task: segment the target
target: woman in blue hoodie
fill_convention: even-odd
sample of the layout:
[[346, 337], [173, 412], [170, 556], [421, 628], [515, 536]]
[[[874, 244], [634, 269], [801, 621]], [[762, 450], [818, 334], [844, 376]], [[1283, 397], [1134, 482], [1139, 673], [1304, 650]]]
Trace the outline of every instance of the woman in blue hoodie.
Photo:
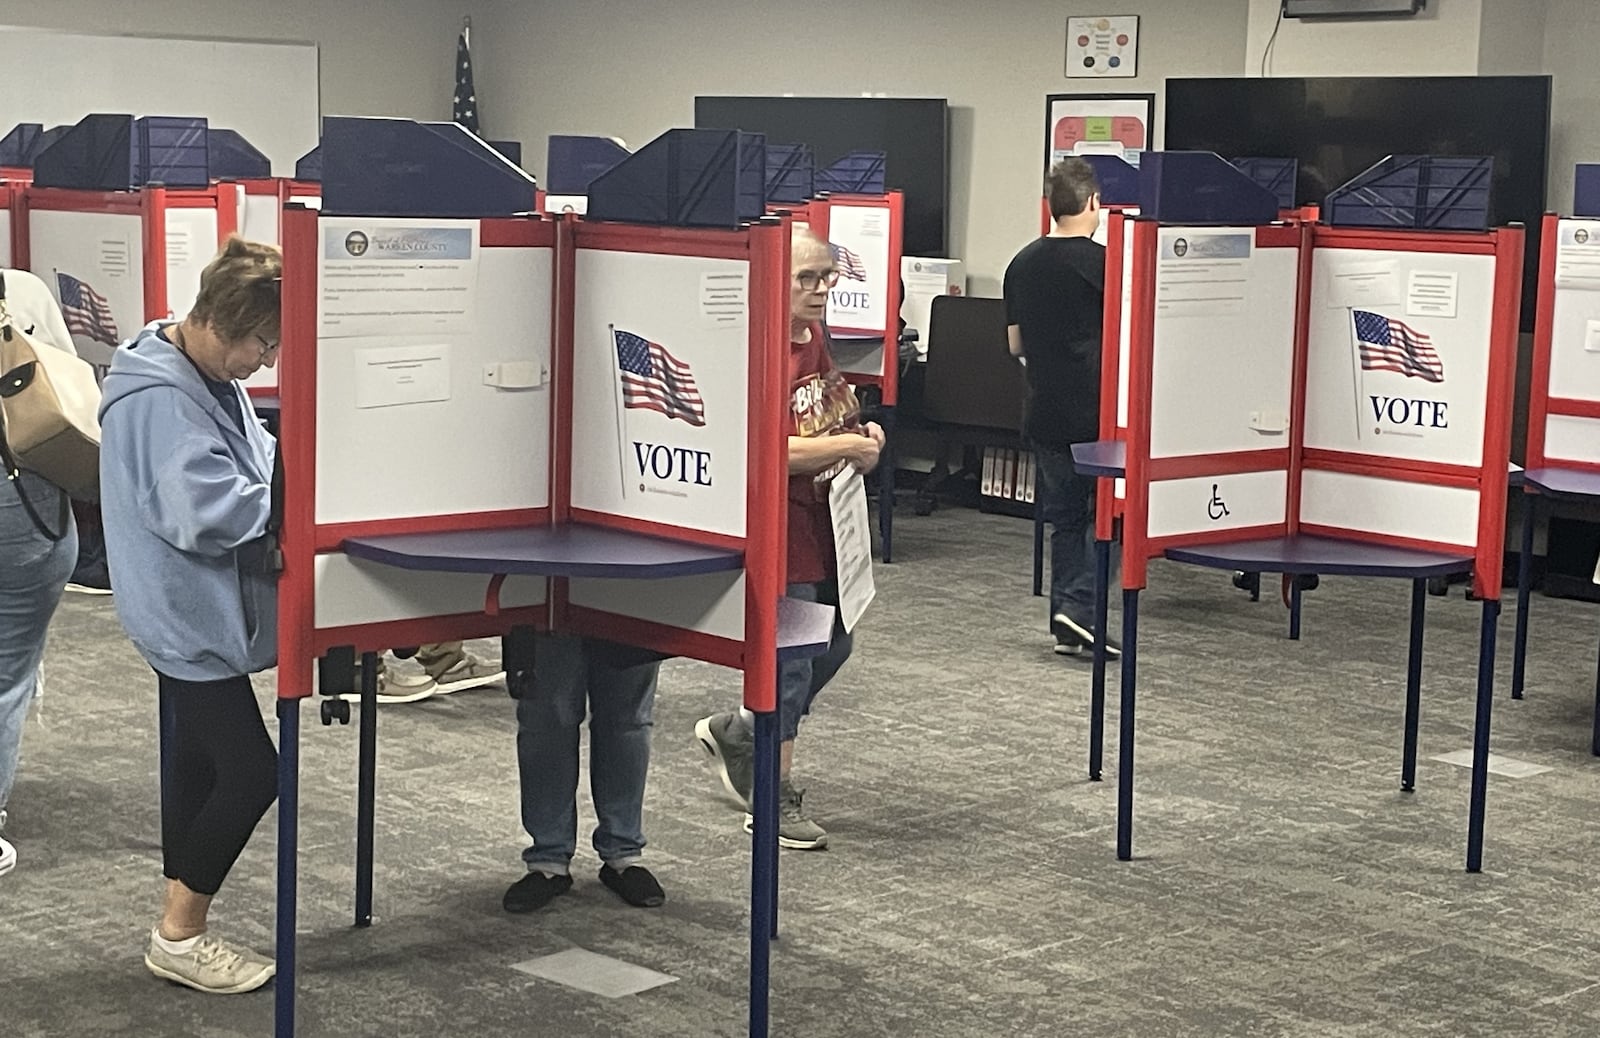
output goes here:
[[161, 799], [165, 890], [163, 915], [150, 937], [145, 964], [158, 977], [213, 993], [248, 992], [266, 983], [276, 970], [272, 960], [207, 934], [209, 904], [276, 794], [276, 752], [264, 725], [249, 675], [275, 665], [276, 585], [266, 538], [275, 442], [264, 429], [239, 381], [275, 362], [279, 347], [281, 258], [278, 248], [234, 237], [204, 271], [193, 308], [181, 323], [154, 322], [117, 352], [103, 387], [101, 477], [103, 514], [117, 613], [132, 642], [156, 673], [160, 692], [171, 713], [170, 764]]

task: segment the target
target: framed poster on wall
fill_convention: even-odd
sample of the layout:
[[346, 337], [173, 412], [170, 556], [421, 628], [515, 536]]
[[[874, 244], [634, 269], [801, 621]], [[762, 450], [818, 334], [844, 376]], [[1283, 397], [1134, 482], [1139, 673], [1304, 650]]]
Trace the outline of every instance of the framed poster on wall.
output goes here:
[[1049, 94], [1046, 99], [1046, 138], [1045, 163], [1046, 171], [1055, 162], [1070, 155], [1090, 153], [1112, 154], [1123, 157], [1151, 148], [1153, 144], [1155, 94]]
[[1067, 21], [1067, 41], [1064, 74], [1067, 78], [1131, 78], [1137, 75], [1139, 15], [1111, 16], [1069, 17]]

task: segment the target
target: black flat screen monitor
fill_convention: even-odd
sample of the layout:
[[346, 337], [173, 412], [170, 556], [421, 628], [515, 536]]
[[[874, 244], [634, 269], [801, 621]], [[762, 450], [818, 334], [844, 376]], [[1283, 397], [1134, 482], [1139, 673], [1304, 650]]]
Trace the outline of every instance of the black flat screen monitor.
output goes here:
[[770, 144], [805, 144], [811, 147], [818, 168], [824, 168], [851, 151], [878, 151], [886, 153], [886, 187], [904, 192], [903, 253], [909, 256], [946, 257], [948, 253], [948, 102], [944, 99], [701, 96], [695, 99], [695, 125], [699, 128], [735, 129], [765, 134]]
[[1230, 159], [1251, 156], [1293, 158], [1299, 161], [1298, 204], [1321, 204], [1325, 195], [1389, 154], [1485, 155], [1494, 157], [1491, 225], [1521, 222], [1528, 229], [1522, 323], [1531, 330], [1536, 286], [1540, 221], [1546, 202], [1551, 83], [1547, 76], [1491, 76], [1487, 77], [1305, 78], [1180, 78], [1167, 80], [1164, 143], [1171, 150], [1210, 150]]

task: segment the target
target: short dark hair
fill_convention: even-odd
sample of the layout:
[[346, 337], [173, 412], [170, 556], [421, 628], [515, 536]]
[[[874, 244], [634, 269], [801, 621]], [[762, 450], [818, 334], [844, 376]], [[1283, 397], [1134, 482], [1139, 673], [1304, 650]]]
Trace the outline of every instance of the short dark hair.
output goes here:
[[1100, 187], [1092, 166], [1081, 157], [1071, 156], [1054, 163], [1047, 176], [1045, 186], [1052, 220], [1079, 214], [1085, 210], [1092, 196], [1099, 193]]

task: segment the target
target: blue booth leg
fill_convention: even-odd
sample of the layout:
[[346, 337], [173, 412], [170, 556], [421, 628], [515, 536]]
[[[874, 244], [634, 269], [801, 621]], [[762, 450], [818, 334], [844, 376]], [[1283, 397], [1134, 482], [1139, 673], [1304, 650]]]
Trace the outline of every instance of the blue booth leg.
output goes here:
[[1044, 552], [1044, 539], [1045, 523], [1042, 510], [1043, 504], [1043, 494], [1036, 494], [1033, 521], [1033, 550], [1032, 595], [1040, 598], [1043, 594]]
[[277, 969], [275, 983], [275, 1038], [292, 1038], [295, 1032], [297, 886], [299, 727], [299, 699], [278, 699], [277, 716], [279, 721], [277, 887], [275, 958]]
[[1123, 632], [1119, 753], [1117, 839], [1117, 859], [1126, 861], [1132, 858], [1132, 829], [1134, 774], [1134, 735], [1138, 612], [1139, 590], [1123, 589]]
[[356, 853], [355, 927], [371, 926], [373, 887], [375, 807], [375, 790], [378, 654], [369, 652], [363, 655], [358, 738], [358, 787]]
[[1536, 496], [1526, 493], [1523, 497], [1524, 508], [1518, 571], [1517, 612], [1515, 627], [1511, 693], [1513, 699], [1523, 699], [1530, 598], [1534, 529], [1536, 521]]
[[777, 716], [775, 711], [755, 714], [751, 897], [752, 901], [750, 969], [749, 1034], [752, 1038], [766, 1038], [769, 1030], [770, 1008], [770, 944], [776, 923], [775, 915], [777, 852], [777, 775], [778, 761]]
[[1410, 622], [1410, 642], [1408, 658], [1402, 776], [1402, 791], [1413, 791], [1415, 782], [1425, 619], [1425, 605], [1427, 597], [1427, 579], [1422, 578], [1413, 580]]
[[1483, 601], [1478, 675], [1467, 858], [1467, 872], [1481, 872], [1492, 703], [1493, 673], [1500, 602], [1496, 598]]
[[1593, 755], [1600, 756], [1600, 650], [1597, 650], [1597, 667], [1595, 691], [1595, 713], [1591, 749]]
[[1096, 556], [1094, 623], [1095, 643], [1092, 660], [1089, 765], [1089, 777], [1091, 781], [1102, 781], [1106, 666], [1105, 642], [1107, 633], [1111, 541], [1096, 541]]
[[878, 506], [882, 556], [883, 564], [892, 563], [892, 544], [895, 491], [895, 467], [892, 449], [892, 437], [895, 426], [895, 408], [886, 406], [879, 409], [885, 434], [885, 443], [880, 455], [878, 468], [879, 484]]
[[1299, 640], [1301, 636], [1301, 623], [1302, 589], [1297, 575], [1292, 574], [1287, 577], [1290, 587], [1289, 620], [1289, 631], [1288, 636], [1290, 640]]

